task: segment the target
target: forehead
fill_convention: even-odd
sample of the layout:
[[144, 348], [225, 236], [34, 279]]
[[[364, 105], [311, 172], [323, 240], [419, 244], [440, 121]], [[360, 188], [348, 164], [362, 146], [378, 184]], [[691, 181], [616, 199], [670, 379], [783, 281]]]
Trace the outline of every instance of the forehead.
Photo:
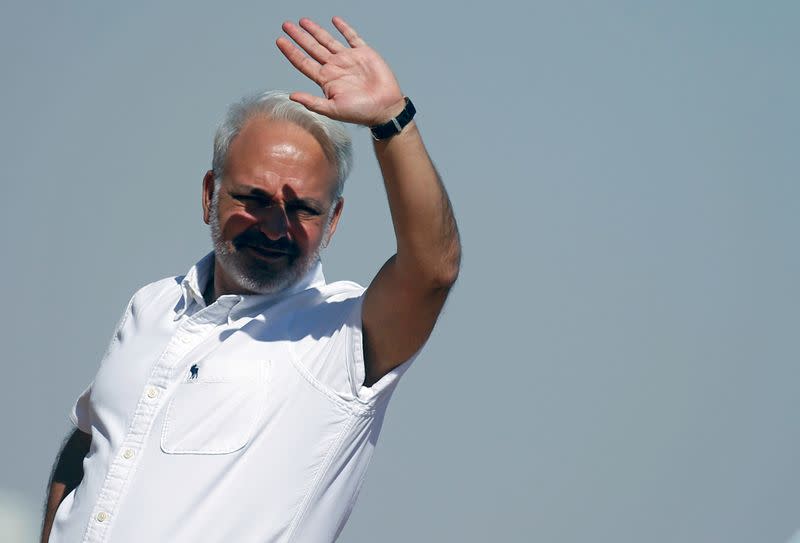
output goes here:
[[224, 177], [227, 182], [237, 185], [255, 186], [271, 193], [279, 192], [287, 185], [293, 190], [299, 192], [331, 192], [334, 188], [337, 172], [335, 166], [326, 156], [322, 146], [312, 134], [303, 128], [291, 122], [260, 117], [255, 117], [248, 120], [231, 143], [226, 160]]

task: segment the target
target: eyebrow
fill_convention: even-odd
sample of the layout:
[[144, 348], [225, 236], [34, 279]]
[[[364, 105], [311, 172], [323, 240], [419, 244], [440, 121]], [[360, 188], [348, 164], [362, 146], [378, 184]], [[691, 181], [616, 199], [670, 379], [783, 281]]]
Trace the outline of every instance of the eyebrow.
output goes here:
[[[325, 208], [324, 204], [315, 198], [294, 198], [286, 202], [289, 203], [307, 205], [321, 210]], [[239, 187], [234, 186], [232, 190], [246, 192], [249, 187], [249, 192], [250, 195], [262, 197], [268, 199], [272, 199], [273, 195], [260, 188], [243, 186]]]

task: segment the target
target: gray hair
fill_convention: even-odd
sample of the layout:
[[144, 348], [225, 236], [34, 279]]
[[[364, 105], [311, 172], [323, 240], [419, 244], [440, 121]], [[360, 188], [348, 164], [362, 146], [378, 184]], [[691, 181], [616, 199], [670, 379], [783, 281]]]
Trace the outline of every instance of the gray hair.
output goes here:
[[212, 164], [215, 180], [215, 192], [218, 190], [224, 173], [225, 164], [230, 145], [249, 119], [259, 116], [274, 120], [281, 120], [293, 123], [308, 131], [321, 145], [326, 156], [337, 168], [337, 177], [333, 195], [334, 202], [340, 198], [343, 192], [345, 181], [352, 167], [352, 143], [344, 124], [309, 110], [302, 105], [289, 99], [289, 93], [284, 91], [263, 91], [245, 97], [230, 106], [224, 119], [217, 129], [215, 137]]

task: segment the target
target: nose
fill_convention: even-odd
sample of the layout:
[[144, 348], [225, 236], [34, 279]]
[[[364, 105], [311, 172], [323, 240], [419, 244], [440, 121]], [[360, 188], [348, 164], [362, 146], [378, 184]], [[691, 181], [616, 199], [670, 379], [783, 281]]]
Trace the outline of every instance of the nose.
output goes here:
[[278, 205], [272, 205], [263, 209], [259, 228], [264, 235], [271, 240], [275, 241], [287, 236], [288, 218], [283, 207]]

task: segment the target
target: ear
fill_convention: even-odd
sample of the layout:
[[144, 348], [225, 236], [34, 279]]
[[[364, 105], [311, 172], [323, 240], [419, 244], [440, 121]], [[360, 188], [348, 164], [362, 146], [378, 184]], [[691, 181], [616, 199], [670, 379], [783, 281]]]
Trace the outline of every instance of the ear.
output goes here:
[[344, 197], [339, 197], [336, 203], [326, 237], [323, 241], [323, 247], [327, 247], [331, 240], [336, 230], [337, 225], [343, 209], [344, 201]]
[[214, 174], [213, 170], [208, 170], [205, 175], [203, 181], [202, 197], [203, 219], [206, 224], [209, 224], [210, 220], [210, 211], [214, 188]]

